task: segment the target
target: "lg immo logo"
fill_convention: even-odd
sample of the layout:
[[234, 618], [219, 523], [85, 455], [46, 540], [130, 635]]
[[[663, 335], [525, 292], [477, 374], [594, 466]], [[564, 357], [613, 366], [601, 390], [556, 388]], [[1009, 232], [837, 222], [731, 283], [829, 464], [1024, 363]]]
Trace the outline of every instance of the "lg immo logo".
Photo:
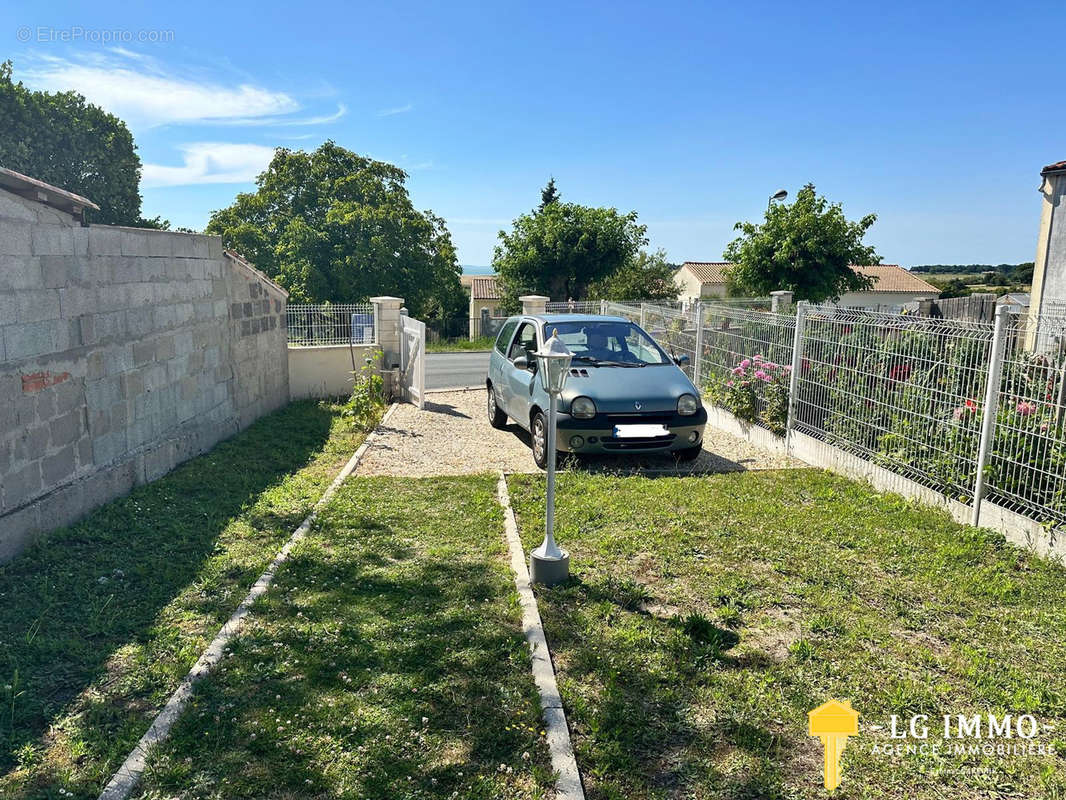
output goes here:
[[[967, 756], [978, 755], [1000, 757], [1056, 755], [1054, 743], [1039, 740], [1040, 733], [1051, 728], [1040, 724], [1033, 714], [1000, 714], [945, 714], [937, 718], [923, 713], [904, 717], [894, 714], [889, 717], [887, 725], [870, 724], [866, 726], [871, 736], [876, 739], [869, 749], [870, 754], [889, 758], [910, 755], [948, 756], [963, 759]], [[841, 783], [840, 759], [849, 739], [858, 735], [859, 712], [852, 708], [850, 701], [831, 699], [809, 712], [809, 734], [822, 742], [824, 757], [823, 775], [825, 788], [832, 793]]]

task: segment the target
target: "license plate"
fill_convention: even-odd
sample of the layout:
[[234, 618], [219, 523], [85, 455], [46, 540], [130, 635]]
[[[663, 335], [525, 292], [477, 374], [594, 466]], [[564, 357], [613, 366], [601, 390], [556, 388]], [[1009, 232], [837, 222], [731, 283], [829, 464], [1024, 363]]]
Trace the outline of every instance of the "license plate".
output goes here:
[[631, 424], [627, 425], [618, 425], [614, 427], [614, 438], [651, 438], [668, 436], [669, 432], [665, 425], [659, 424]]

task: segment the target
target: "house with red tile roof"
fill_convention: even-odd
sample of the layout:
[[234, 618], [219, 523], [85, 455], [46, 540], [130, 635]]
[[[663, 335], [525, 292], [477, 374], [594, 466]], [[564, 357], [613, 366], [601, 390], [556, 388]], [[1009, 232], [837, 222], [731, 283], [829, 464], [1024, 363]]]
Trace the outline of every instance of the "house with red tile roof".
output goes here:
[[[907, 303], [939, 297], [939, 290], [916, 275], [897, 265], [864, 265], [851, 268], [874, 279], [874, 286], [869, 291], [847, 293], [840, 298], [839, 305], [849, 307], [859, 307], [883, 310], [895, 309]], [[679, 287], [681, 300], [691, 300], [726, 297], [727, 273], [732, 264], [728, 262], [684, 262], [675, 275], [675, 282]]]

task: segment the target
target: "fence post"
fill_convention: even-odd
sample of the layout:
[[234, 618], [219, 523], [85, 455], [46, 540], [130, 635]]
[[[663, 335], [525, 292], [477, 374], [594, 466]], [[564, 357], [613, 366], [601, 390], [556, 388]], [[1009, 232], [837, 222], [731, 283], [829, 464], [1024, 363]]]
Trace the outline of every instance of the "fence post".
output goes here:
[[700, 382], [700, 373], [702, 360], [703, 342], [703, 310], [702, 303], [698, 301], [695, 304], [694, 315], [696, 328], [695, 337], [695, 351], [693, 361], [693, 373], [694, 377], [693, 382], [702, 395], [703, 391]]
[[994, 431], [999, 400], [1002, 366], [1006, 342], [1005, 330], [1009, 312], [1006, 305], [999, 305], [996, 310], [987, 381], [973, 498], [972, 526], [978, 526], [985, 487], [985, 472]]
[[608, 302], [604, 299], [600, 299], [600, 315], [605, 316], [607, 315], [607, 310]]
[[792, 453], [792, 441], [795, 424], [796, 410], [798, 400], [799, 378], [802, 366], [802, 356], [805, 321], [809, 306], [807, 301], [802, 301], [797, 304], [792, 356], [786, 427], [786, 452]]
[[646, 303], [641, 301], [640, 308], [640, 326], [642, 329], [646, 329]]

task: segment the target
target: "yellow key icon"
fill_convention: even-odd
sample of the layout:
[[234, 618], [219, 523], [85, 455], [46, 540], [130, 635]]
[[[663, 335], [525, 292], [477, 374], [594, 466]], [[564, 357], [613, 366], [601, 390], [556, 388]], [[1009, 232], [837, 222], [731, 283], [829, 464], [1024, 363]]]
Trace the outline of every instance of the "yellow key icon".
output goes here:
[[832, 791], [840, 784], [840, 757], [849, 736], [858, 734], [857, 722], [859, 713], [851, 708], [850, 701], [839, 701], [831, 699], [809, 712], [809, 735], [818, 737], [822, 741], [824, 752], [824, 785], [827, 790]]

